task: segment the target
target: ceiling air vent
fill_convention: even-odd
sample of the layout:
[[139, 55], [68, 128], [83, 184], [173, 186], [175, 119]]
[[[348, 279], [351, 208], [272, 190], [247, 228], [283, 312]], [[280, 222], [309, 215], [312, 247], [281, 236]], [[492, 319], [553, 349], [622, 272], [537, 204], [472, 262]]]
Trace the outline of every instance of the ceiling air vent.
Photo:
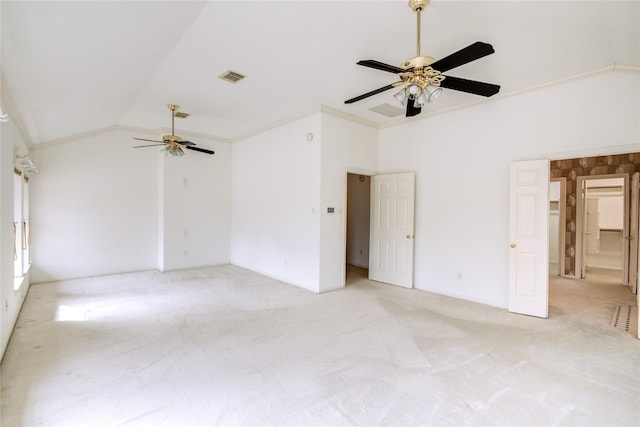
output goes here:
[[394, 106], [387, 103], [380, 105], [370, 108], [369, 110], [385, 116], [391, 118], [399, 116], [404, 114], [404, 110], [400, 108]]
[[229, 70], [227, 70], [222, 74], [218, 76], [221, 79], [231, 83], [235, 83], [245, 78], [245, 76], [236, 72]]

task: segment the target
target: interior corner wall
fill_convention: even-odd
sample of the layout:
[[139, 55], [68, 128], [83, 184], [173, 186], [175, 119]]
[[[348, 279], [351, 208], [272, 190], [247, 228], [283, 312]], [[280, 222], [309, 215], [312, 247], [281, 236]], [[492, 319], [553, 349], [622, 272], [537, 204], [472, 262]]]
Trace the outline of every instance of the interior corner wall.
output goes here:
[[13, 122], [13, 120], [5, 123], [0, 123], [0, 360], [4, 354], [16, 321], [30, 285], [30, 273], [27, 273], [19, 290], [14, 290], [14, 274], [13, 217], [14, 194], [13, 173], [14, 167], [15, 149], [20, 148], [22, 154], [28, 153], [27, 148]]
[[[416, 205], [414, 283], [416, 288], [506, 308], [508, 301], [508, 280], [509, 168], [512, 161], [549, 158], [557, 153], [617, 150], [624, 146], [635, 152], [640, 141], [640, 73], [609, 72], [546, 87], [516, 95], [487, 101], [471, 107], [417, 119], [406, 124], [380, 130], [380, 173], [416, 171]], [[593, 89], [597, 87], [604, 88], [595, 99]]]
[[[322, 153], [320, 201], [321, 205], [320, 226], [320, 293], [345, 286], [346, 250], [346, 240], [347, 173], [357, 171], [364, 171], [374, 174], [378, 168], [378, 130], [374, 128], [346, 120], [328, 113], [322, 113]], [[333, 213], [328, 212], [328, 208], [333, 208]]]
[[250, 137], [232, 144], [232, 212], [231, 263], [315, 292], [319, 292], [320, 204], [321, 117], [318, 113]]
[[32, 279], [33, 283], [151, 269], [156, 268], [157, 186], [157, 154], [151, 149], [132, 150], [131, 135], [120, 130], [41, 148], [34, 153], [41, 173], [30, 180], [32, 253]]
[[229, 263], [230, 257], [231, 212], [231, 144], [210, 142], [204, 146], [204, 141], [199, 140], [199, 146], [216, 151], [212, 156], [188, 150], [184, 157], [174, 157], [159, 155], [158, 180], [160, 188], [158, 204], [158, 251], [161, 256], [158, 262], [158, 270], [165, 271]]

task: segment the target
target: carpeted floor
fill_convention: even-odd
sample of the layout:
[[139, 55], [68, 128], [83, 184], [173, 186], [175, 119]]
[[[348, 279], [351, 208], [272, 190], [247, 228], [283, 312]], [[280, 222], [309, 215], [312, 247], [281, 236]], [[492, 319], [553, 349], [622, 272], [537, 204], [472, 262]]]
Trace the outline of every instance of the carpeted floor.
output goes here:
[[552, 280], [550, 318], [546, 320], [511, 314], [502, 309], [368, 281], [358, 272], [349, 272], [349, 287], [320, 296], [231, 265], [167, 273], [147, 272], [36, 285], [31, 288], [1, 368], [3, 427], [146, 426], [311, 426], [524, 425], [531, 426], [590, 425], [640, 426], [640, 341], [610, 324], [613, 306], [634, 300], [612, 285], [613, 295], [594, 284]]

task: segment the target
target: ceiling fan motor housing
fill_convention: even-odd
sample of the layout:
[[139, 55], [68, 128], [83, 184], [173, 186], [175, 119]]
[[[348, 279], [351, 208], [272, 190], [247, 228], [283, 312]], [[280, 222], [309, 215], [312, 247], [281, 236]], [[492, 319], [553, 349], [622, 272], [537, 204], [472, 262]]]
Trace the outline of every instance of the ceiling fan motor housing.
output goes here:
[[404, 61], [401, 67], [408, 70], [416, 67], [426, 67], [430, 65], [437, 60], [435, 58], [428, 56], [415, 56], [417, 57], [410, 58]]
[[183, 140], [182, 138], [174, 135], [164, 135], [163, 138], [163, 142], [167, 143], [170, 142], [182, 142]]

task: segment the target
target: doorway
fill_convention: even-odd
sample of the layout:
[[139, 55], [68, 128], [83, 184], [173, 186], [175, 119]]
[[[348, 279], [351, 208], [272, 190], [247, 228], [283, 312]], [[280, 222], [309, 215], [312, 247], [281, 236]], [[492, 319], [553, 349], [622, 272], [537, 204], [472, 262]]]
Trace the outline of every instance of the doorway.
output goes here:
[[[546, 317], [546, 312], [549, 295], [548, 280], [540, 281], [540, 286], [531, 278], [541, 276], [533, 272], [534, 266], [537, 272], [539, 255], [544, 255], [545, 271], [542, 276], [560, 279], [568, 278], [577, 279], [582, 278], [582, 228], [583, 216], [577, 212], [582, 199], [581, 187], [585, 178], [624, 178], [625, 182], [622, 192], [628, 201], [629, 177], [640, 171], [640, 153], [623, 154], [560, 160], [552, 160], [549, 165], [543, 191], [536, 178], [537, 162], [516, 162], [512, 164], [511, 184], [512, 188], [510, 207], [510, 256], [509, 303], [510, 311], [542, 317]], [[556, 235], [563, 237], [565, 241], [556, 243], [556, 239], [552, 238], [550, 243], [559, 245], [555, 264], [553, 258], [549, 258], [550, 247], [545, 236], [545, 245], [527, 253], [518, 253], [527, 250], [523, 245], [533, 239], [519, 239], [515, 232], [518, 226], [522, 226], [527, 237], [536, 230], [542, 230], [549, 227], [553, 198], [549, 198], [547, 190], [558, 191], [557, 184], [548, 185], [554, 181], [564, 182], [565, 195], [559, 196], [558, 216], [563, 205], [566, 217], [558, 220], [565, 229], [557, 228]], [[638, 245], [638, 238], [628, 234], [629, 222], [626, 218], [622, 227], [623, 251], [623, 280], [618, 280], [619, 284], [629, 285], [629, 269], [638, 267], [629, 266], [629, 258], [630, 248]], [[535, 310], [516, 309], [518, 295], [532, 299], [538, 298]], [[544, 207], [544, 214], [536, 216], [536, 222], [529, 224], [520, 214], [536, 212]], [[604, 234], [610, 233], [609, 228], [614, 230], [620, 226], [611, 227], [600, 225]], [[632, 204], [627, 202], [623, 209], [627, 218]], [[528, 188], [523, 189], [521, 194], [513, 191], [528, 183]], [[517, 267], [530, 267], [528, 271], [521, 272]], [[630, 286], [625, 289], [630, 295], [634, 288]], [[560, 272], [560, 278], [553, 274], [557, 268]], [[543, 169], [545, 161], [540, 161], [539, 170]], [[612, 237], [608, 235], [604, 237], [609, 244]], [[519, 263], [515, 262], [518, 255], [522, 255]], [[540, 195], [533, 190], [540, 187]], [[581, 281], [573, 281], [577, 286]], [[537, 221], [544, 216], [544, 221]]]
[[549, 275], [553, 277], [560, 277], [564, 275], [565, 265], [565, 259], [564, 255], [566, 218], [566, 208], [564, 202], [566, 198], [566, 178], [554, 178], [550, 180], [549, 191], [549, 221], [548, 225], [549, 229]]
[[628, 210], [629, 202], [627, 197], [628, 175], [604, 175], [601, 176], [578, 177], [577, 186], [581, 191], [577, 215], [578, 237], [576, 250], [581, 279], [597, 279], [604, 282], [613, 282], [619, 284], [627, 284], [628, 270], [628, 244], [625, 238], [628, 234]]
[[356, 283], [359, 279], [368, 279], [369, 258], [370, 228], [370, 212], [371, 176], [361, 174], [347, 173], [347, 194], [346, 235], [346, 274], [345, 285]]

